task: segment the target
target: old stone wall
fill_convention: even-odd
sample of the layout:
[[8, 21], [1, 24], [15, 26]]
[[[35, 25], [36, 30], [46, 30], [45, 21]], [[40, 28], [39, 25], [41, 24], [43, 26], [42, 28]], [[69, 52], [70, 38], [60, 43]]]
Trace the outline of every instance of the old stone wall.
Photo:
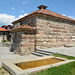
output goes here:
[[0, 35], [0, 43], [3, 39], [3, 35]]
[[34, 16], [33, 16], [26, 18], [19, 22], [15, 24], [14, 23], [14, 28], [24, 24], [28, 24], [28, 25], [33, 27], [36, 28], [36, 31], [28, 30], [27, 32], [26, 30], [24, 31], [16, 32], [12, 33], [12, 39], [13, 39], [12, 43], [12, 47], [11, 47], [14, 52], [17, 53], [24, 55], [25, 54], [30, 54], [34, 51], [39, 48], [44, 48], [42, 49], [53, 47], [63, 46], [70, 45], [75, 46], [75, 22], [74, 22], [67, 20], [62, 19], [53, 17], [51, 16], [43, 15], [39, 14], [41, 15], [36, 14], [38, 15]]
[[[31, 54], [34, 50], [35, 52], [35, 34], [34, 30], [27, 30], [29, 31], [24, 30], [24, 31], [17, 32], [13, 32], [12, 34], [12, 38], [11, 36], [12, 41], [11, 50], [15, 52], [13, 53], [17, 53], [22, 55]], [[24, 19], [18, 22], [14, 23], [14, 28], [21, 26], [19, 25], [28, 24], [29, 26], [33, 26], [31, 27], [35, 28], [36, 18], [36, 17], [34, 14], [33, 16], [27, 17]]]
[[21, 36], [22, 32], [15, 32], [11, 34], [11, 51], [13, 51], [15, 53], [20, 53], [21, 51], [20, 45], [21, 41]]
[[20, 31], [22, 32], [12, 33], [13, 35], [12, 36], [13, 38], [11, 39], [13, 39], [11, 48], [13, 52], [14, 50], [14, 54], [15, 53], [23, 55], [30, 54], [35, 50], [35, 33], [31, 31], [26, 31], [28, 32]]
[[1, 42], [0, 45], [2, 47], [9, 47], [10, 49], [11, 43], [9, 42]]
[[20, 22], [18, 22], [13, 25], [14, 27], [15, 28], [20, 26]]
[[36, 22], [36, 17], [34, 16], [33, 16], [26, 18], [26, 19], [21, 21], [21, 25], [25, 24], [29, 24], [31, 26], [35, 24]]
[[29, 54], [30, 54], [35, 51], [35, 35], [33, 34], [22, 34], [21, 45], [22, 54], [26, 54], [24, 55]]
[[0, 35], [0, 42], [4, 40], [8, 41], [7, 40], [7, 35]]
[[37, 27], [36, 41], [36, 48], [48, 48], [53, 47], [62, 46], [70, 44], [74, 45], [75, 41], [75, 23], [73, 23], [69, 21], [65, 20], [52, 17], [42, 16], [38, 16], [37, 18], [37, 22], [36, 29]]
[[19, 22], [13, 24], [14, 26], [14, 28], [21, 26], [19, 25], [28, 24], [30, 26], [35, 27], [36, 20], [36, 16], [34, 15], [29, 17], [28, 17], [24, 19]]

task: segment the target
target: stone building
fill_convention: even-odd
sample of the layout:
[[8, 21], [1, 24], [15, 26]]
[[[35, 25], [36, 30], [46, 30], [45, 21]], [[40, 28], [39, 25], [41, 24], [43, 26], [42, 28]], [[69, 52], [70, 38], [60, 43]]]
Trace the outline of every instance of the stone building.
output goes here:
[[72, 44], [74, 47], [75, 43], [75, 20], [74, 20], [70, 18], [59, 14], [52, 11], [45, 9], [48, 7], [46, 6], [42, 5], [38, 7], [39, 9], [35, 11], [34, 11], [26, 16], [13, 22], [12, 23], [14, 27], [15, 28], [11, 30], [12, 34], [12, 44], [11, 48], [15, 53], [24, 54], [31, 54], [32, 52], [37, 50], [38, 49], [43, 49], [53, 47], [64, 46], [70, 44]]
[[1, 41], [6, 40], [7, 42], [7, 38], [9, 31], [8, 30], [1, 27], [0, 28], [0, 42], [3, 42]]
[[7, 38], [6, 36], [7, 40], [7, 41], [11, 41], [11, 34], [10, 30], [14, 28], [13, 27], [12, 25], [4, 25], [0, 27], [3, 28], [7, 30], [8, 31], [7, 34]]
[[13, 29], [13, 26], [11, 25], [2, 25], [4, 26], [0, 26], [3, 28], [9, 30]]

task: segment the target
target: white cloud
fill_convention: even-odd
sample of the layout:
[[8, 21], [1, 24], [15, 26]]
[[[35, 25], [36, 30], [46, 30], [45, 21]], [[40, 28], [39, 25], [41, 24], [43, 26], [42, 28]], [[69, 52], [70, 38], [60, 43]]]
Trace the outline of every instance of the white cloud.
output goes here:
[[4, 14], [0, 14], [0, 26], [3, 25], [8, 25], [12, 23], [10, 22], [12, 22], [25, 16], [29, 14], [25, 13], [24, 15], [19, 15], [19, 17], [17, 19], [15, 16], [11, 15]]
[[75, 20], [75, 17], [73, 16], [69, 16], [67, 17], [71, 18]]
[[11, 24], [11, 22], [15, 20], [15, 16], [4, 14], [0, 14], [0, 25], [2, 25], [6, 24], [7, 25]]
[[[4, 14], [0, 14], [0, 26], [3, 25], [8, 25], [12, 23], [10, 22], [12, 22], [25, 16], [29, 14], [27, 13], [23, 14], [25, 15], [19, 15], [19, 17], [17, 19], [15, 16], [11, 15]], [[67, 16], [73, 19], [75, 19], [75, 17], [73, 16]], [[65, 16], [67, 15], [63, 14], [61, 14]]]
[[61, 15], [65, 16], [67, 15], [63, 14]]
[[23, 1], [25, 2], [21, 2], [24, 4], [28, 3], [30, 1]]
[[[73, 16], [66, 16], [73, 19], [75, 19], [75, 17]], [[65, 16], [67, 15], [63, 14], [61, 15]]]
[[25, 13], [24, 15], [18, 15], [20, 16], [16, 19], [19, 19], [29, 14]]
[[12, 8], [13, 11], [15, 8]]

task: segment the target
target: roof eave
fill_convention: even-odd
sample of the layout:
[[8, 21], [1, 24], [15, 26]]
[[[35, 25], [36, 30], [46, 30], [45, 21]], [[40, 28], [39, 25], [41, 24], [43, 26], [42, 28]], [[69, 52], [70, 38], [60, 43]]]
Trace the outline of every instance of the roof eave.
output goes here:
[[9, 31], [13, 33], [14, 32], [25, 31], [35, 31], [37, 29], [33, 29], [25, 28], [21, 28], [12, 30]]
[[25, 18], [37, 13], [37, 12], [29, 14], [28, 15], [21, 18], [11, 23], [13, 24], [17, 22], [19, 22], [23, 20]]
[[[14, 23], [22, 21], [24, 18], [28, 17], [34, 14], [44, 14], [45, 15], [56, 17], [56, 16], [53, 16], [53, 15], [48, 15], [48, 14], [45, 14], [40, 12], [33, 12], [34, 13], [28, 14], [27, 16], [25, 16], [22, 18], [19, 19], [13, 22], [12, 22], [13, 25]], [[57, 18], [60, 18], [65, 20], [74, 21], [75, 22], [75, 20], [74, 20], [70, 18], [70, 19], [65, 19], [60, 17], [57, 17]], [[68, 17], [67, 17], [68, 18]], [[71, 20], [70, 20], [71, 19]]]

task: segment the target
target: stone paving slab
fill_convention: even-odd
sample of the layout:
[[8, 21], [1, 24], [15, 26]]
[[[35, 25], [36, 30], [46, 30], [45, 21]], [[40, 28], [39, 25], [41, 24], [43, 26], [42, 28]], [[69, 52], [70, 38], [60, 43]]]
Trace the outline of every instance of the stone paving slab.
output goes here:
[[8, 47], [0, 47], [0, 67], [2, 67], [2, 61], [7, 60], [20, 59], [25, 59], [23, 58], [27, 59], [36, 57], [38, 56], [31, 55], [27, 55], [23, 56], [16, 54], [15, 55], [12, 51], [11, 53]]
[[[8, 60], [12, 59], [10, 60], [15, 59], [20, 59], [24, 58], [27, 59], [36, 57], [38, 56], [32, 55], [28, 55], [22, 56], [17, 54], [13, 54], [12, 51], [11, 53], [8, 47], [0, 47], [0, 67], [1, 65], [2, 60], [5, 60], [10, 59]], [[56, 47], [58, 48], [53, 48], [45, 49], [41, 49], [43, 50], [55, 53], [66, 55], [70, 56], [74, 56], [75, 58], [75, 47]]]
[[58, 47], [56, 48], [43, 49], [40, 50], [43, 50], [55, 53], [66, 55], [70, 56], [74, 56], [75, 58], [75, 47]]

